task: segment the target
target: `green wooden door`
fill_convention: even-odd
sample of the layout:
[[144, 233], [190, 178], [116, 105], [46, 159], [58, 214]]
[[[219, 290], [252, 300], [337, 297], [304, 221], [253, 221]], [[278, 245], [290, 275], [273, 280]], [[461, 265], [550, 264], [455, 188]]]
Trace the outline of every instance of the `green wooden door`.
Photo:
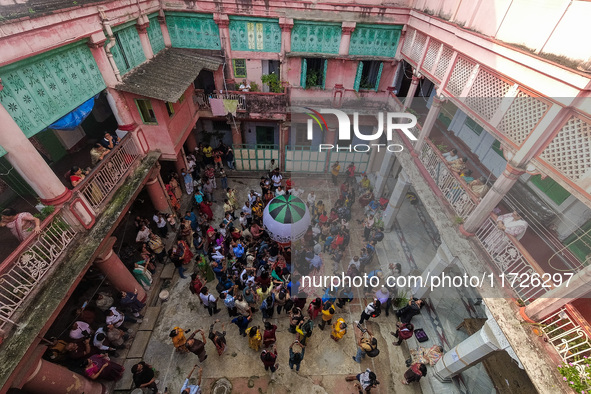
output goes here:
[[274, 127], [262, 126], [256, 126], [256, 130], [257, 146], [262, 145], [273, 145], [274, 143], [274, 138], [275, 140], [274, 133], [275, 129]]

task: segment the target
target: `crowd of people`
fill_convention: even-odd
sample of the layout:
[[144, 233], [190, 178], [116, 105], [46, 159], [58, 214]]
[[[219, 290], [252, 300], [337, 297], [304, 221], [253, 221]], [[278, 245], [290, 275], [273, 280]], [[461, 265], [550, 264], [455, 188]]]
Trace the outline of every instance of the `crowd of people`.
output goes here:
[[[152, 218], [135, 217], [136, 245], [123, 248], [120, 256], [125, 263], [138, 253], [142, 260], [134, 260], [129, 268], [141, 286], [149, 291], [157, 264], [173, 263], [181, 279], [187, 278], [185, 268], [195, 263], [188, 289], [215, 320], [208, 328], [172, 327], [169, 336], [178, 353], [194, 353], [203, 367], [208, 357], [205, 345], [209, 340], [214, 345], [218, 357], [222, 357], [228, 346], [225, 328], [234, 324], [267, 371], [274, 373], [279, 367], [277, 356], [283, 351], [287, 354], [289, 367], [298, 372], [306, 350], [313, 332], [339, 342], [353, 329], [358, 351], [352, 358], [359, 364], [365, 356], [379, 356], [378, 344], [366, 322], [378, 318], [384, 309], [386, 317], [392, 312], [392, 301], [397, 295], [397, 288], [385, 286], [377, 290], [361, 289], [360, 296], [371, 299], [355, 322], [346, 322], [345, 307], [355, 296], [355, 289], [348, 287], [323, 290], [302, 286], [302, 275], [319, 275], [331, 269], [351, 277], [366, 274], [370, 277], [400, 276], [401, 264], [390, 264], [387, 273], [376, 267], [375, 246], [385, 238], [379, 216], [384, 203], [373, 195], [371, 183], [364, 173], [358, 182], [354, 163], [347, 165], [343, 182], [338, 161], [330, 169], [338, 188], [334, 204], [330, 207], [311, 190], [307, 193], [290, 179], [284, 178], [273, 159], [267, 164], [268, 173], [259, 180], [260, 191], [251, 189], [241, 202], [236, 190], [229, 186], [223, 163], [233, 170], [232, 149], [221, 143], [216, 150], [205, 144], [201, 144], [187, 156], [187, 168], [171, 173], [166, 187], [174, 213], [155, 212]], [[87, 317], [92, 308], [85, 308], [71, 328], [70, 339], [61, 348], [58, 342], [50, 348], [53, 358], [75, 360], [90, 379], [118, 380], [124, 368], [108, 359], [129, 344], [133, 334], [126, 324], [140, 322], [143, 305], [134, 294], [122, 293], [117, 297], [100, 292], [93, 303], [99, 313]], [[313, 222], [301, 240], [287, 245], [272, 241], [262, 222], [264, 208], [275, 196], [292, 195], [305, 201]], [[400, 321], [394, 334], [400, 344], [414, 330], [409, 320], [421, 311], [422, 301], [414, 299], [396, 313]], [[159, 392], [153, 368], [142, 361], [131, 369], [136, 386]], [[294, 335], [290, 343], [277, 344], [276, 327], [269, 319], [284, 314], [289, 318], [289, 332]], [[355, 381], [361, 393], [379, 385], [375, 372], [367, 370], [361, 374], [348, 376], [347, 380]], [[364, 244], [347, 263], [344, 259], [351, 240], [351, 229], [362, 229]], [[404, 376], [403, 383], [417, 382], [426, 373], [425, 362], [413, 362]], [[198, 393], [200, 383], [191, 386], [186, 381], [182, 393]], [[186, 193], [192, 203], [183, 215], [180, 207]], [[218, 317], [224, 308], [229, 319], [223, 324]], [[352, 220], [352, 211], [361, 211], [363, 219]], [[223, 209], [221, 214], [214, 215], [214, 204]]]

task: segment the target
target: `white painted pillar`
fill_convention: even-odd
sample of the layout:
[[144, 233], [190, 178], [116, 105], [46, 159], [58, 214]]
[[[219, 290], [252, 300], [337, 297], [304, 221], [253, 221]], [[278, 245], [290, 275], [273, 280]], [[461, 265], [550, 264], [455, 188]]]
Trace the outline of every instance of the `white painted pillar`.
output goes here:
[[420, 78], [414, 75], [412, 77], [411, 84], [410, 86], [403, 104], [403, 110], [407, 110], [406, 109], [411, 107], [412, 102], [416, 93], [420, 79]]
[[419, 286], [415, 286], [412, 290], [413, 296], [417, 298], [423, 298], [427, 296], [431, 293], [431, 289], [429, 285], [432, 277], [437, 277], [442, 274], [445, 269], [451, 265], [460, 263], [456, 257], [452, 255], [448, 247], [443, 242], [438, 248], [436, 254], [430, 263], [426, 268], [421, 275], [423, 287]]
[[376, 181], [374, 189], [374, 195], [379, 198], [384, 191], [385, 186], [388, 178], [391, 173], [392, 166], [395, 161], [395, 154], [391, 152], [386, 152], [377, 175]]
[[444, 354], [444, 355], [434, 367], [434, 376], [439, 380], [443, 382], [450, 382], [452, 377], [477, 364], [496, 351], [501, 350], [501, 346], [497, 340], [490, 324], [495, 319], [489, 319], [481, 329]]
[[393, 191], [390, 197], [388, 205], [384, 214], [384, 218], [383, 218], [385, 230], [389, 231], [391, 230], [395, 220], [398, 212], [404, 200], [407, 193], [408, 189], [412, 184], [408, 176], [404, 170], [402, 170], [399, 176]]
[[417, 154], [420, 154], [420, 151], [426, 137], [428, 137], [440, 112], [442, 101], [438, 96], [434, 96], [431, 106], [424, 122], [423, 126], [417, 139], [414, 145], [414, 149]]

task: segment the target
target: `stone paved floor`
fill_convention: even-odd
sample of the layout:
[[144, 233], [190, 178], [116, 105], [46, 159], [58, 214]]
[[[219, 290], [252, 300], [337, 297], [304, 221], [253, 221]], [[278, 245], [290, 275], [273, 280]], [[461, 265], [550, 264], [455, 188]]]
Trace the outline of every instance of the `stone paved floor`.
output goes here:
[[[353, 384], [343, 380], [347, 374], [356, 374], [367, 368], [375, 371], [381, 383], [375, 393], [446, 393], [493, 393], [492, 385], [482, 367], [475, 367], [466, 372], [452, 384], [441, 384], [435, 381], [430, 372], [420, 385], [403, 386], [400, 381], [405, 370], [404, 361], [408, 356], [407, 344], [397, 348], [392, 345], [392, 336], [388, 333], [395, 328], [396, 317], [383, 315], [366, 323], [379, 340], [380, 355], [375, 358], [367, 358], [359, 365], [350, 358], [357, 352], [352, 329], [353, 321], [358, 320], [362, 309], [369, 300], [362, 299], [359, 292], [355, 301], [337, 312], [336, 318], [343, 317], [350, 326], [349, 332], [338, 344], [331, 340], [329, 329], [322, 331], [316, 328], [311, 338], [299, 373], [290, 370], [287, 363], [289, 346], [295, 337], [287, 332], [288, 322], [286, 315], [276, 316], [270, 321], [279, 327], [277, 332], [280, 369], [273, 376], [264, 370], [258, 353], [250, 349], [246, 339], [238, 335], [238, 329], [230, 323], [225, 308], [217, 315], [226, 325], [228, 348], [220, 358], [209, 340], [206, 346], [208, 357], [203, 364], [203, 393], [210, 393], [216, 380], [226, 377], [233, 386], [233, 393], [356, 393]], [[178, 393], [186, 375], [198, 361], [196, 355], [175, 353], [168, 334], [174, 326], [207, 330], [214, 320], [200, 304], [196, 295], [192, 295], [188, 289], [189, 279], [179, 279], [175, 273], [170, 289], [170, 299], [162, 304], [162, 310], [144, 355], [144, 360], [157, 368], [161, 391], [167, 386], [170, 393]], [[431, 261], [438, 244], [437, 235], [420, 206], [412, 206], [406, 201], [400, 212], [395, 227], [378, 246], [378, 259], [374, 259], [374, 268], [379, 264], [384, 270], [390, 262], [401, 262], [404, 274], [419, 271]], [[433, 343], [443, 343], [446, 350], [467, 336], [454, 328], [466, 317], [480, 317], [484, 314], [467, 296], [432, 300], [422, 314], [413, 319], [414, 326], [424, 328]], [[329, 179], [319, 176], [293, 179], [308, 193], [312, 189], [328, 208], [332, 207], [338, 192]], [[343, 267], [363, 246], [361, 225], [356, 222], [364, 216], [358, 208], [353, 213], [351, 224], [351, 242], [342, 261]], [[229, 185], [237, 190], [243, 202], [250, 187], [259, 192], [258, 178], [230, 178]], [[262, 325], [261, 315], [258, 311], [254, 317], [254, 324]], [[328, 257], [323, 258], [331, 273], [334, 263]], [[216, 191], [216, 201], [223, 201], [222, 192]], [[215, 210], [216, 219], [221, 219], [221, 206]], [[417, 346], [410, 340], [408, 346]], [[463, 308], [457, 308], [460, 301]]]

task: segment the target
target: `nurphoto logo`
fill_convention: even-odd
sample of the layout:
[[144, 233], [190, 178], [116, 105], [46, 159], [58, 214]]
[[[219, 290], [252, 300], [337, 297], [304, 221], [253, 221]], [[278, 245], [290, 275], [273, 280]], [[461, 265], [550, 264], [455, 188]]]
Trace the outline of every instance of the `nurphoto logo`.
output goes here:
[[[374, 134], [363, 134], [359, 128], [359, 113], [353, 112], [353, 130], [354, 134], [359, 140], [368, 141], [374, 141], [379, 139], [384, 132], [384, 113], [386, 120], [386, 136], [388, 141], [392, 140], [393, 131], [397, 129], [403, 132], [406, 137], [413, 141], [417, 140], [410, 130], [416, 125], [417, 119], [415, 115], [409, 113], [391, 112], [379, 112], [377, 115], [378, 124], [377, 129]], [[314, 120], [323, 132], [328, 129], [327, 123], [322, 114], [332, 114], [336, 116], [338, 121], [338, 141], [351, 141], [351, 121], [349, 115], [343, 111], [332, 109], [320, 109], [317, 111], [305, 106], [305, 109], [311, 112], [306, 113], [312, 118], [307, 120], [307, 140], [313, 140], [313, 134]], [[379, 152], [381, 148], [385, 148], [389, 152], [400, 152], [405, 148], [400, 144], [381, 144], [377, 143], [367, 144], [348, 144], [345, 146], [340, 146], [338, 144], [319, 144], [319, 152], [332, 150], [341, 151], [368, 152], [375, 147]]]

